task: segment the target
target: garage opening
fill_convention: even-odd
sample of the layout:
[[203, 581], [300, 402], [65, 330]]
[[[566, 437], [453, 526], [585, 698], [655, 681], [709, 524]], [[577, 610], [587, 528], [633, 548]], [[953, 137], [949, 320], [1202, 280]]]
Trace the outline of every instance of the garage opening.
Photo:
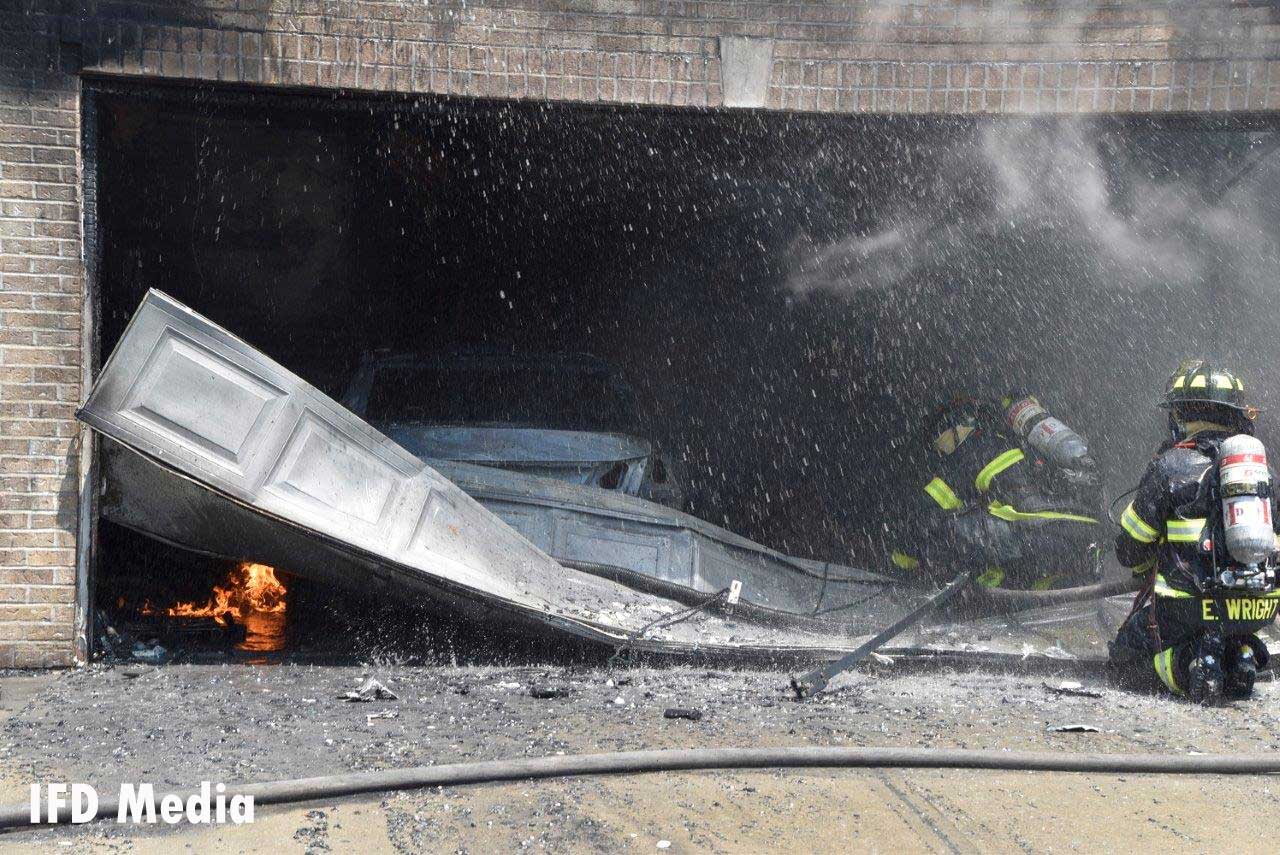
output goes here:
[[[610, 453], [558, 472], [555, 455], [522, 448], [523, 471], [621, 491], [686, 512], [788, 554], [876, 569], [925, 480], [920, 453], [930, 412], [954, 396], [1034, 392], [1089, 438], [1113, 494], [1127, 487], [1162, 431], [1145, 408], [1180, 357], [1205, 352], [1261, 366], [1277, 347], [1266, 294], [1278, 271], [1276, 135], [1265, 120], [1185, 118], [1082, 122], [926, 117], [840, 117], [575, 106], [433, 98], [323, 96], [111, 83], [93, 88], [100, 350], [109, 353], [148, 288], [159, 288], [220, 324], [419, 453], [476, 453], [462, 430], [527, 425], [613, 436]], [[103, 519], [93, 577], [99, 644], [113, 626], [124, 641], [252, 658], [392, 646], [426, 656], [473, 646], [448, 621], [308, 585], [288, 569], [178, 550]]]

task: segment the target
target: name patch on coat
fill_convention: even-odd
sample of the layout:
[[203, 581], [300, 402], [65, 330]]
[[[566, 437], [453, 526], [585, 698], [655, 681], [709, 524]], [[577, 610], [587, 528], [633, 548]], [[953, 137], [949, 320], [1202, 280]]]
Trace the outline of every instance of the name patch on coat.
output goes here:
[[1211, 599], [1202, 599], [1202, 618], [1206, 621], [1216, 621], [1224, 619], [1220, 611], [1225, 610], [1225, 619], [1233, 621], [1262, 621], [1274, 618], [1280, 605], [1280, 599], [1268, 598], [1229, 598], [1221, 602], [1222, 609], [1219, 609], [1219, 604]]

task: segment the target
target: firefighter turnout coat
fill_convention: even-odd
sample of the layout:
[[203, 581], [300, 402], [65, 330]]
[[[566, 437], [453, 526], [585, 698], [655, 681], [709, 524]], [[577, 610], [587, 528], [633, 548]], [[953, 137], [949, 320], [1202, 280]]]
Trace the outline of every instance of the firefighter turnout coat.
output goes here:
[[1052, 490], [1045, 463], [1026, 450], [1002, 425], [980, 426], [948, 454], [932, 455], [932, 469], [915, 502], [913, 543], [900, 536], [891, 559], [900, 570], [914, 571], [922, 561], [935, 566], [952, 567], [959, 560], [977, 560], [987, 565], [978, 582], [987, 586], [1048, 588], [1068, 583], [1081, 584], [1090, 572], [1086, 547], [1096, 535], [1098, 521], [1076, 497]]
[[[1115, 546], [1118, 561], [1138, 574], [1151, 574], [1151, 604], [1130, 616], [1119, 632], [1112, 658], [1150, 661], [1161, 681], [1175, 693], [1183, 693], [1174, 667], [1179, 648], [1194, 640], [1210, 622], [1228, 639], [1249, 636], [1273, 622], [1280, 602], [1280, 591], [1255, 594], [1247, 591], [1206, 593], [1205, 583], [1211, 580], [1213, 522], [1221, 511], [1204, 485], [1209, 468], [1215, 465], [1218, 447], [1231, 433], [1211, 428], [1196, 433], [1159, 454], [1149, 465], [1130, 504], [1123, 510]], [[1273, 528], [1279, 520], [1275, 495], [1271, 497]]]

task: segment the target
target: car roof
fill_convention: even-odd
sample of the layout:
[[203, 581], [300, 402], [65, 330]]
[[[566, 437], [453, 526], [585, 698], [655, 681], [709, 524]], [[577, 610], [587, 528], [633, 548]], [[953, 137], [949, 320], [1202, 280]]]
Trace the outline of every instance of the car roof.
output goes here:
[[618, 368], [593, 355], [581, 352], [527, 352], [492, 345], [488, 346], [467, 346], [434, 351], [417, 351], [381, 354], [372, 354], [365, 358], [377, 368], [398, 368], [435, 366], [442, 367], [530, 367], [553, 368], [591, 374], [622, 375]]

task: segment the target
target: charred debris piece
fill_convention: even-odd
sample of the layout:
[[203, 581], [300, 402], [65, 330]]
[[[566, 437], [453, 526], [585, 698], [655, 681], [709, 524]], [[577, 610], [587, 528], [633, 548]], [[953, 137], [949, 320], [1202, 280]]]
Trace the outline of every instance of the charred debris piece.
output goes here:
[[669, 719], [682, 719], [692, 721], [699, 721], [703, 718], [703, 714], [701, 710], [686, 708], [667, 708], [664, 712], [664, 718]]
[[356, 690], [349, 690], [337, 696], [341, 700], [360, 703], [371, 702], [375, 700], [397, 700], [398, 696], [377, 679], [371, 677], [364, 680]]
[[175, 619], [165, 615], [145, 614], [122, 623], [118, 628], [99, 610], [96, 620], [98, 646], [106, 662], [157, 664], [183, 659], [191, 647], [231, 650], [245, 638], [243, 627], [206, 618]]
[[1071, 681], [1062, 681], [1056, 684], [1046, 682], [1042, 683], [1043, 687], [1054, 694], [1095, 699], [1103, 698], [1103, 693], [1096, 690], [1084, 688], [1082, 683]]
[[1102, 729], [1093, 725], [1082, 723], [1068, 723], [1070, 724], [1050, 725], [1046, 727], [1047, 732], [1060, 733], [1100, 733]]

